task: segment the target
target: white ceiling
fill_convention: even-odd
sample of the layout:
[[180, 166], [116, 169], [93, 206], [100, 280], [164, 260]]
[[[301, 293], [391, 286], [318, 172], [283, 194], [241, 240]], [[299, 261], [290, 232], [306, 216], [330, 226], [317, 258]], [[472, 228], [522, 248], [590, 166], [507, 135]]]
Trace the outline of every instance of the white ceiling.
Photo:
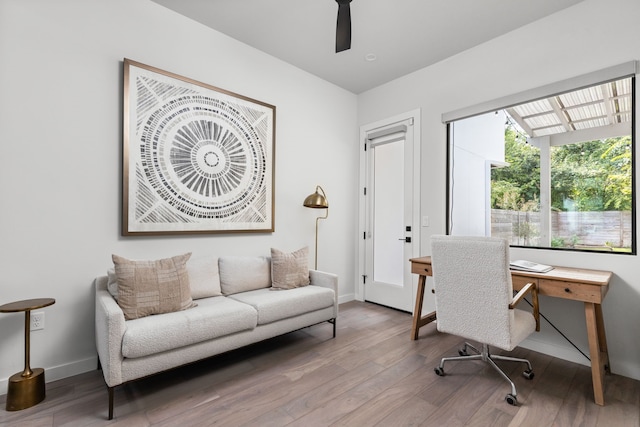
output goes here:
[[[437, 62], [584, 0], [353, 0], [351, 4], [352, 32], [352, 49], [335, 54], [335, 35], [338, 4], [333, 0], [153, 0], [153, 1], [337, 85], [357, 94]], [[375, 61], [364, 60], [369, 53], [378, 57]]]

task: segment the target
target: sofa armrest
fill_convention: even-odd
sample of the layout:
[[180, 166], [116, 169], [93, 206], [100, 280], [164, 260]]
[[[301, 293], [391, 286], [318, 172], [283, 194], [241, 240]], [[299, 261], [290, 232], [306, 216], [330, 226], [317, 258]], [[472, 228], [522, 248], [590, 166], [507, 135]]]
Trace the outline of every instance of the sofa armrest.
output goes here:
[[122, 341], [126, 327], [124, 313], [107, 289], [107, 276], [102, 276], [95, 279], [96, 296], [95, 297], [95, 321], [96, 345], [106, 384], [111, 388], [122, 383]]
[[335, 295], [334, 306], [334, 318], [337, 318], [338, 314], [338, 276], [334, 274], [316, 270], [309, 270], [310, 278], [310, 285], [325, 287], [333, 290]]

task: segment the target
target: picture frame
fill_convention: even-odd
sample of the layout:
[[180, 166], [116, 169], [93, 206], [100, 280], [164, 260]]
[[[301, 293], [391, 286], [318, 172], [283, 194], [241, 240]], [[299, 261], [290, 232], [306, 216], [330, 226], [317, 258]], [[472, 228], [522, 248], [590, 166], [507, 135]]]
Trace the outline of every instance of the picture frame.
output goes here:
[[122, 235], [168, 235], [173, 234], [275, 232], [275, 215], [274, 169], [275, 161], [275, 106], [204, 83], [125, 58], [124, 63], [123, 105]]

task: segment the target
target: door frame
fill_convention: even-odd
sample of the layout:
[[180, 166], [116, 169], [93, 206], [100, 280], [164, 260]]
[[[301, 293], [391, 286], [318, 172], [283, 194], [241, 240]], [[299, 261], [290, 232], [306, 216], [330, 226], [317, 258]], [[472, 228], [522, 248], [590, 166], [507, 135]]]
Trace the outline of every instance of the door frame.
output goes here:
[[[366, 253], [365, 240], [367, 221], [367, 204], [364, 189], [367, 184], [367, 153], [365, 149], [367, 134], [377, 129], [387, 127], [396, 123], [408, 120], [412, 121], [413, 125], [413, 189], [412, 194], [413, 198], [412, 227], [413, 257], [418, 257], [420, 253], [420, 238], [421, 234], [420, 223], [420, 190], [421, 182], [420, 177], [421, 129], [420, 125], [421, 109], [415, 109], [395, 116], [360, 126], [359, 149], [358, 224], [358, 231], [355, 237], [357, 242], [356, 246], [358, 265], [355, 281], [355, 300], [364, 301], [364, 282], [363, 278], [366, 273], [365, 267]], [[417, 276], [411, 274], [413, 299], [411, 307], [415, 307], [415, 295], [417, 287]]]

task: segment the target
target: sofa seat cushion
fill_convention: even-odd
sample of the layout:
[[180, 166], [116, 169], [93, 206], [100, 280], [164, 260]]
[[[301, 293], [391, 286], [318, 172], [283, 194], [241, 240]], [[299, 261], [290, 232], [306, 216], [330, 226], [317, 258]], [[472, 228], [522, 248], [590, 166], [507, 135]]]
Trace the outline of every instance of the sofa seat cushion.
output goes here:
[[258, 325], [265, 324], [333, 306], [335, 299], [334, 291], [330, 289], [318, 286], [306, 286], [293, 289], [284, 290], [266, 289], [261, 289], [232, 295], [228, 297], [244, 303], [256, 308], [258, 314]]
[[188, 310], [149, 316], [142, 318], [127, 321], [122, 343], [122, 355], [126, 358], [133, 358], [146, 356], [239, 332], [255, 328], [257, 324], [257, 312], [252, 306], [220, 296], [200, 299], [197, 306]]

